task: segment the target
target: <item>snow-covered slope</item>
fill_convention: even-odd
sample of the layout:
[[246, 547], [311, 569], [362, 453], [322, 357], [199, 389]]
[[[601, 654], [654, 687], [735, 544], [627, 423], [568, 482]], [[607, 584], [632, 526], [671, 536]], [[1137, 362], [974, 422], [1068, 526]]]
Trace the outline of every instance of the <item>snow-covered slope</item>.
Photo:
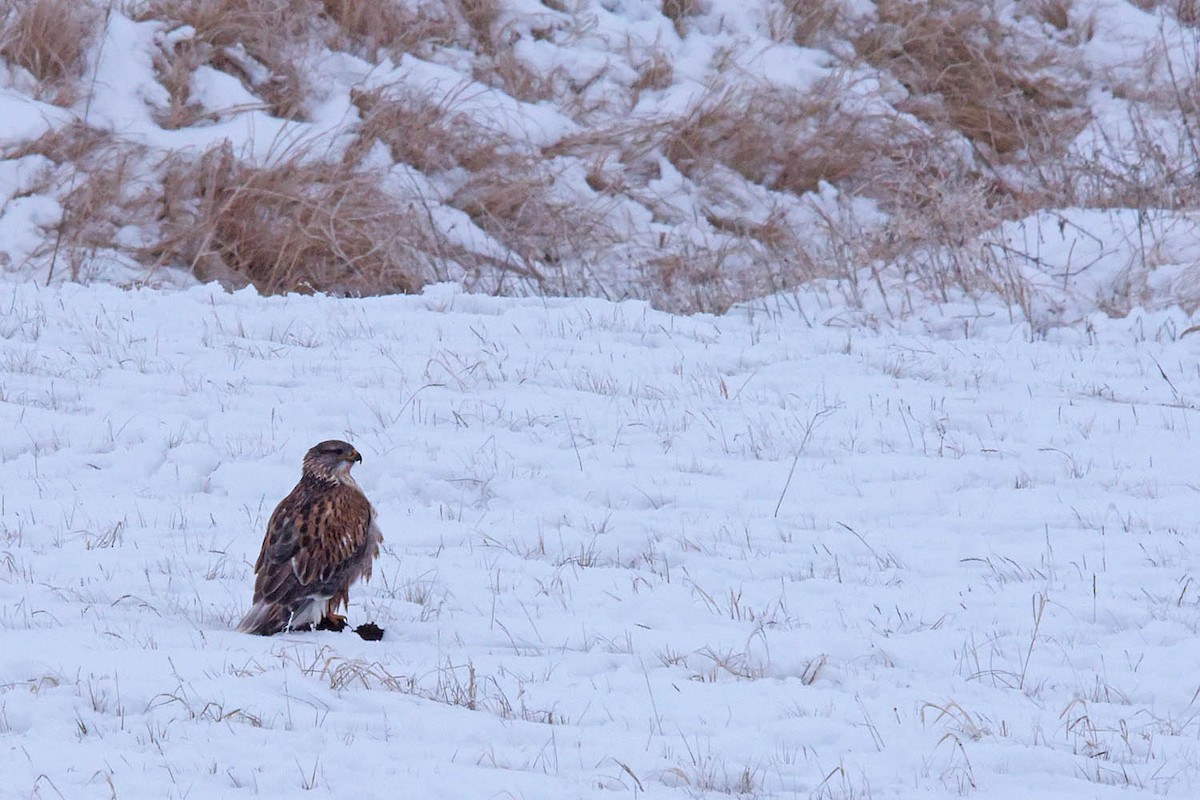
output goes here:
[[[1194, 427], [1200, 376], [1183, 314], [1141, 315], [1033, 338], [1031, 330], [987, 313], [884, 332], [841, 327], [842, 316], [772, 301], [719, 317], [673, 317], [636, 302], [488, 299], [439, 285], [418, 296], [344, 300], [197, 289], [179, 292], [17, 285], [0, 290], [0, 745], [3, 797], [397, 797], [1039, 797], [1195, 796], [1200, 780], [1195, 668], [1199, 619]], [[366, 458], [355, 474], [379, 510], [386, 543], [372, 581], [352, 591], [351, 621], [374, 620], [388, 631], [381, 643], [329, 632], [254, 638], [230, 630], [250, 600], [251, 568], [268, 514], [295, 481], [304, 449], [331, 435], [353, 440]]]
[[[123, 5], [40, 0], [0, 6], [0, 262], [9, 275], [166, 285], [213, 280], [273, 292], [312, 289], [355, 295], [411, 290], [428, 282], [454, 280], [479, 293], [637, 297], [669, 310], [712, 310], [817, 280], [837, 280], [849, 303], [859, 303], [858, 283], [876, 283], [889, 294], [944, 301], [950, 292], [1000, 297], [1040, 328], [1062, 320], [1035, 316], [1060, 290], [1086, 300], [1071, 322], [1096, 309], [1123, 314], [1138, 306], [1197, 306], [1195, 291], [1156, 273], [1179, 247], [1166, 231], [1194, 228], [1197, 207], [1197, 22], [1193, 4], [1139, 0], [947, 0], [940, 2], [837, 0], [546, 0], [147, 0]], [[1041, 262], [1038, 247], [1014, 248], [1005, 226], [1022, 221], [1036, 240], [1059, 217], [1064, 249], [1137, 250], [1113, 285], [1075, 284]]]

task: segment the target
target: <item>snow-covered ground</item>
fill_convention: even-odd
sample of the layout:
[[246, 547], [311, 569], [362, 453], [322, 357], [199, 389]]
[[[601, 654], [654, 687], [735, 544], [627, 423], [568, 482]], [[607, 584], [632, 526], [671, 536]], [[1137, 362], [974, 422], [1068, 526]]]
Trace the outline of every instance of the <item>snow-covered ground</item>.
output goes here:
[[[1200, 385], [1191, 321], [1180, 313], [1141, 314], [1038, 335], [982, 308], [961, 319], [917, 319], [881, 330], [843, 326], [844, 314], [770, 300], [717, 317], [672, 317], [635, 302], [479, 298], [439, 285], [419, 296], [348, 300], [195, 289], [179, 292], [8, 283], [0, 299], [0, 796], [50, 798], [400, 797], [810, 797], [814, 798], [1195, 796], [1200, 789], [1200, 605], [1195, 426]], [[251, 567], [271, 508], [293, 486], [305, 448], [329, 436], [351, 439], [365, 456], [355, 475], [379, 510], [386, 543], [372, 581], [351, 591], [351, 622], [376, 621], [388, 631], [380, 643], [329, 632], [257, 638], [230, 630], [251, 599]]]

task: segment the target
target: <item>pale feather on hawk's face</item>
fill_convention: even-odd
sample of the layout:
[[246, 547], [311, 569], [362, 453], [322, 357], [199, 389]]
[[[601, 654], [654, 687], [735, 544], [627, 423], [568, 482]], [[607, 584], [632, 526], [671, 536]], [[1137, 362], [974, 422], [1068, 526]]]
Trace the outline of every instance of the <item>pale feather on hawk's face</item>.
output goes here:
[[363, 459], [353, 446], [341, 440], [328, 440], [315, 445], [304, 455], [301, 480], [273, 511], [254, 570], [256, 576], [252, 607], [239, 624], [238, 631], [263, 635], [323, 625], [341, 631], [346, 619], [335, 613], [339, 606], [348, 606], [348, 588], [360, 578], [369, 579], [373, 560], [377, 558], [382, 537], [375, 520], [375, 511], [350, 473], [351, 467]]

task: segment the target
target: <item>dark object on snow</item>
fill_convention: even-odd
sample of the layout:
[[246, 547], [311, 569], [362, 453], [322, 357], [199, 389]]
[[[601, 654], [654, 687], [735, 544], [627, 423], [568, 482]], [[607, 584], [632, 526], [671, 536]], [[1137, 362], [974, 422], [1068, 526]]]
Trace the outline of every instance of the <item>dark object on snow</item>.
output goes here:
[[378, 641], [382, 639], [384, 635], [384, 629], [378, 627], [374, 622], [358, 625], [354, 630], [362, 639], [369, 641]]

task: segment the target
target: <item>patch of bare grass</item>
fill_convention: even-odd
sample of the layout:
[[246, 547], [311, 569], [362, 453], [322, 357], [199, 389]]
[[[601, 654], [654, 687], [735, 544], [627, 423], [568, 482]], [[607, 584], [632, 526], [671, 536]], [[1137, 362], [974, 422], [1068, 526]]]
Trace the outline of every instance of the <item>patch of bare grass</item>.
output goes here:
[[275, 116], [287, 119], [304, 119], [306, 102], [310, 89], [304, 63], [314, 30], [310, 5], [304, 0], [149, 0], [138, 13], [139, 20], [161, 20], [175, 26], [191, 26], [195, 31], [193, 43], [164, 53], [159, 67], [160, 75], [169, 76], [165, 82], [173, 96], [172, 105], [187, 106], [185, 88], [192, 72], [198, 65], [207, 64], [239, 79], [252, 93], [261, 98]]
[[152, 253], [161, 263], [190, 263], [202, 278], [250, 281], [263, 293], [314, 292], [354, 295], [412, 292], [432, 275], [428, 254], [437, 251], [432, 232], [422, 215], [387, 191], [375, 176], [358, 172], [348, 166], [313, 160], [300, 149], [263, 167], [240, 163], [226, 145], [206, 152], [199, 160], [174, 162], [165, 177], [164, 236]]
[[1121, 208], [1181, 210], [1200, 208], [1200, 186], [1195, 179], [1200, 163], [1200, 142], [1194, 136], [1195, 128], [1185, 123], [1183, 133], [1172, 148], [1165, 147], [1155, 126], [1138, 113], [1132, 113], [1128, 138], [1118, 141], [1102, 133], [1094, 151], [1064, 164], [1061, 173], [1062, 184], [1058, 194], [1066, 200], [1062, 205], [1079, 205], [1098, 208]]
[[660, 129], [658, 142], [667, 158], [688, 176], [699, 177], [721, 164], [750, 181], [778, 191], [799, 195], [817, 190], [822, 181], [879, 196], [888, 186], [889, 173], [903, 169], [941, 144], [937, 138], [905, 117], [882, 110], [852, 110], [847, 99], [855, 87], [840, 75], [822, 81], [804, 92], [768, 86], [736, 87], [709, 95]]
[[85, 69], [87, 51], [95, 37], [101, 14], [91, 4], [77, 0], [0, 0], [0, 57], [28, 71], [37, 83], [36, 90], [40, 98], [63, 106], [72, 104], [79, 94], [77, 84]]
[[335, 24], [335, 30], [328, 38], [331, 47], [361, 54], [369, 61], [378, 62], [381, 52], [392, 54], [404, 53], [425, 54], [435, 48], [453, 44], [458, 37], [454, 20], [445, 8], [431, 3], [413, 6], [400, 0], [321, 0], [322, 11]]
[[42, 191], [57, 197], [62, 206], [62, 217], [39, 255], [49, 258], [51, 272], [58, 270], [76, 280], [80, 278], [83, 265], [99, 250], [113, 247], [122, 229], [139, 221], [154, 188], [144, 180], [142, 165], [146, 150], [142, 146], [119, 140], [110, 133], [75, 122], [4, 152], [3, 158], [20, 158], [30, 155], [40, 155], [56, 165]]
[[500, 45], [499, 37], [499, 22], [502, 12], [501, 0], [449, 0], [449, 5], [456, 11], [458, 16], [466, 25], [475, 44], [477, 52], [487, 56], [495, 55]]
[[202, 42], [185, 40], [166, 46], [155, 55], [155, 67], [159, 82], [168, 92], [168, 102], [165, 108], [155, 108], [152, 113], [157, 123], [164, 128], [172, 130], [184, 128], [195, 124], [207, 116], [207, 111], [191, 97], [192, 76], [197, 69], [211, 60], [211, 49]]
[[507, 255], [490, 259], [487, 280], [476, 280], [476, 285], [493, 293], [510, 293], [516, 290], [569, 295], [602, 295], [612, 288], [594, 282], [594, 268], [605, 261], [623, 238], [606, 213], [612, 202], [604, 198], [581, 196], [565, 188], [549, 164], [535, 154], [513, 155], [469, 176], [465, 183], [445, 201], [468, 215], [472, 223], [504, 248]]
[[556, 177], [536, 158], [511, 156], [504, 161], [472, 174], [448, 202], [468, 214], [474, 223], [514, 255], [515, 259], [502, 266], [521, 278], [534, 281], [543, 290], [557, 286], [566, 293], [576, 293], [578, 287], [561, 273], [560, 268], [599, 257], [618, 239], [595, 205], [558, 194], [555, 190]]
[[781, 7], [776, 9], [769, 19], [772, 38], [778, 41], [789, 41], [803, 47], [816, 46], [827, 40], [849, 17], [848, 11], [840, 0], [783, 0]]
[[674, 80], [674, 66], [668, 52], [660, 46], [656, 46], [639, 59], [631, 59], [638, 76], [632, 86], [631, 104], [636, 106], [642, 92], [647, 91], [662, 90], [671, 85]]
[[1176, 17], [1182, 24], [1192, 26], [1200, 26], [1200, 0], [1131, 0], [1132, 4], [1145, 11], [1151, 12], [1161, 9], [1166, 9]]
[[670, 20], [676, 31], [681, 38], [686, 35], [689, 19], [703, 13], [704, 9], [701, 0], [661, 0], [661, 8], [663, 16]]
[[349, 158], [357, 158], [377, 140], [385, 145], [393, 159], [432, 175], [458, 170], [457, 186], [443, 201], [464, 212], [482, 230], [511, 252], [513, 259], [495, 265], [502, 275], [509, 272], [546, 290], [546, 270], [584, 254], [598, 254], [614, 237], [598, 210], [588, 203], [556, 192], [556, 179], [544, 155], [530, 150], [489, 129], [456, 107], [459, 99], [455, 95], [436, 103], [422, 93], [404, 85], [357, 93], [354, 100], [363, 121]]
[[1072, 0], [1035, 0], [1032, 5], [1032, 9], [1036, 18], [1059, 31], [1066, 31], [1070, 29]]
[[111, 140], [112, 134], [90, 126], [82, 122], [75, 122], [49, 131], [36, 139], [20, 143], [0, 152], [2, 159], [15, 159], [34, 154], [43, 156], [56, 164], [73, 163], [82, 163], [89, 159]]
[[1043, 155], [1058, 152], [1086, 123], [1086, 113], [1073, 99], [1076, 88], [1058, 76], [1057, 54], [1043, 43], [1019, 39], [1004, 27], [988, 4], [964, 0], [939, 0], [930, 3], [911, 0], [880, 0], [877, 20], [853, 41], [858, 54], [870, 64], [890, 74], [908, 90], [909, 99], [898, 106], [931, 125], [952, 128], [972, 143], [984, 159], [1007, 158], [1022, 152]]
[[481, 126], [474, 118], [456, 108], [460, 95], [453, 93], [439, 103], [430, 99], [427, 93], [402, 85], [352, 93], [352, 100], [359, 111], [361, 120], [356, 143], [349, 153], [351, 158], [356, 157], [378, 140], [387, 147], [392, 158], [424, 172], [438, 172], [458, 167], [470, 172], [477, 172], [500, 160], [502, 151], [512, 146], [511, 142]]
[[477, 62], [473, 70], [473, 77], [480, 82], [500, 89], [510, 96], [528, 103], [555, 100], [564, 101], [568, 92], [564, 91], [568, 83], [562, 70], [555, 70], [547, 75], [542, 75], [519, 57], [511, 48], [506, 48]]

